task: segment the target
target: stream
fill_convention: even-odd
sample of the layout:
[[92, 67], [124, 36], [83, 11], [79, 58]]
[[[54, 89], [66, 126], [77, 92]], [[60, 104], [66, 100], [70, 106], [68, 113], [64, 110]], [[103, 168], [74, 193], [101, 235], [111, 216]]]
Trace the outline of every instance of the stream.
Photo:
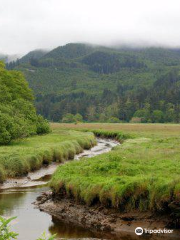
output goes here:
[[[99, 237], [89, 230], [80, 227], [74, 226], [71, 224], [69, 225], [64, 223], [44, 212], [40, 211], [32, 204], [41, 193], [41, 192], [49, 190], [47, 183], [53, 173], [56, 169], [59, 164], [54, 163], [46, 167], [44, 167], [37, 171], [27, 174], [29, 176], [18, 179], [8, 179], [4, 184], [0, 186], [0, 215], [5, 217], [9, 217], [16, 216], [17, 218], [11, 223], [12, 230], [19, 233], [18, 240], [36, 240], [44, 232], [51, 234], [57, 234], [57, 239], [90, 239]], [[74, 161], [78, 161], [81, 157], [91, 157], [107, 152], [111, 151], [111, 149], [119, 144], [118, 142], [112, 140], [104, 139], [97, 139], [97, 145], [89, 150], [86, 150], [82, 153], [75, 156]]]

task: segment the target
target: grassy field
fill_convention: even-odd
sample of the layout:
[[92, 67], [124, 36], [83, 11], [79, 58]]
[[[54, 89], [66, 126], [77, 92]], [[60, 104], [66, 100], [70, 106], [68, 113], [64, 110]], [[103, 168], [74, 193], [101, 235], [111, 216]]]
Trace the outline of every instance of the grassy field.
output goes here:
[[25, 175], [30, 171], [38, 169], [44, 164], [48, 164], [53, 161], [63, 162], [63, 161], [68, 159], [72, 159], [76, 153], [80, 153], [83, 149], [87, 149], [95, 144], [95, 139], [93, 133], [88, 133], [76, 131], [70, 131], [58, 129], [54, 129], [52, 133], [46, 135], [36, 136], [12, 142], [9, 146], [0, 146], [0, 183], [8, 177], [12, 177]]
[[142, 136], [143, 137], [152, 137], [150, 138], [156, 137], [154, 138], [161, 137], [169, 137], [178, 136], [180, 133], [180, 124], [140, 124], [122, 123], [124, 124], [116, 123], [80, 123], [76, 124], [72, 123], [73, 124], [57, 123], [51, 123], [51, 127], [54, 129], [64, 129], [85, 130], [101, 130], [110, 132], [114, 131], [119, 132], [119, 131], [127, 134], [127, 133], [135, 136], [138, 137]]
[[53, 129], [64, 129], [64, 128], [80, 130], [88, 129], [100, 135], [113, 136], [116, 132], [124, 142], [109, 153], [103, 154], [90, 159], [85, 158], [78, 162], [72, 162], [59, 167], [53, 177], [51, 182], [51, 186], [55, 193], [60, 193], [66, 191], [67, 195], [72, 196], [77, 200], [84, 202], [90, 205], [99, 202], [105, 205], [128, 211], [135, 209], [142, 211], [149, 210], [169, 213], [173, 212], [176, 215], [180, 216], [180, 210], [177, 206], [180, 200], [180, 125], [166, 124], [52, 124]]

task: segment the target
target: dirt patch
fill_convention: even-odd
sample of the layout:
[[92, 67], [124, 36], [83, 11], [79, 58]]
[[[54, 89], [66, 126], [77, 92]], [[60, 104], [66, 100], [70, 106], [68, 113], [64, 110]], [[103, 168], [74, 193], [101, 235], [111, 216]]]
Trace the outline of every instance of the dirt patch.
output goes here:
[[[65, 198], [59, 199], [53, 197], [52, 192], [46, 192], [37, 198], [35, 205], [42, 211], [44, 211], [57, 218], [65, 222], [74, 224], [79, 226], [84, 227], [103, 234], [103, 238], [114, 239], [122, 239], [126, 240], [135, 239], [140, 236], [136, 236], [134, 232], [136, 227], [140, 227], [148, 229], [168, 229], [168, 226], [172, 220], [172, 219], [163, 215], [155, 215], [151, 212], [147, 212], [141, 213], [136, 211], [128, 213], [121, 213], [116, 209], [108, 209], [102, 206], [98, 205], [90, 207], [79, 203], [75, 203], [74, 199], [69, 199]], [[174, 229], [172, 234], [160, 234], [166, 239], [179, 239], [180, 235], [180, 231]], [[151, 234], [151, 239], [160, 239], [158, 234]], [[149, 236], [147, 235], [141, 239], [145, 239]]]

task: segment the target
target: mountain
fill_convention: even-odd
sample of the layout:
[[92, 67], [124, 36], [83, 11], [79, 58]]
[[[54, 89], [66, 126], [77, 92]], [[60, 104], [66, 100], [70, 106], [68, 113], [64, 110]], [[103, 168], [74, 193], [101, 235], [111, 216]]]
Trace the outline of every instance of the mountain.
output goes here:
[[94, 47], [90, 45], [82, 44], [76, 44], [70, 43], [64, 46], [61, 46], [56, 48], [45, 55], [44, 58], [51, 58], [55, 60], [64, 59], [68, 59], [70, 60], [75, 59], [81, 57], [82, 57], [91, 53], [94, 51]]
[[[180, 96], [178, 94], [180, 82], [179, 80], [180, 64], [180, 49], [154, 48], [118, 48], [71, 43], [64, 46], [58, 47], [44, 54], [34, 57], [31, 52], [26, 55], [26, 61], [23, 57], [16, 66], [16, 69], [21, 70], [25, 75], [36, 96], [36, 105], [38, 112], [53, 121], [58, 121], [62, 119], [65, 114], [70, 113], [75, 114], [80, 113], [86, 121], [128, 121], [132, 120], [149, 122], [164, 121], [179, 121], [179, 112], [178, 114]], [[169, 88], [164, 89], [163, 82], [170, 82]], [[168, 118], [169, 111], [173, 112], [172, 119]], [[160, 114], [159, 118], [155, 115]], [[172, 81], [175, 77], [176, 81]]]
[[46, 50], [38, 49], [40, 50], [36, 50], [32, 51], [25, 55], [21, 58], [19, 59], [20, 63], [30, 63], [28, 62], [32, 59], [39, 59], [45, 55], [48, 51]]
[[0, 60], [5, 62], [6, 63], [12, 62], [17, 60], [19, 57], [19, 55], [15, 54], [14, 55], [2, 54], [0, 52]]

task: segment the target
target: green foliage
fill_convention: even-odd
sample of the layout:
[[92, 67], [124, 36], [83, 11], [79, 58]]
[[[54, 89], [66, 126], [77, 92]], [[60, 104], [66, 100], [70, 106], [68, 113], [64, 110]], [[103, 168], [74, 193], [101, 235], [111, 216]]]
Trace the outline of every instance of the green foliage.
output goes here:
[[21, 63], [27, 63], [33, 59], [39, 59], [44, 56], [47, 52], [46, 50], [36, 50], [29, 52], [29, 53], [22, 57], [19, 61]]
[[121, 121], [116, 117], [112, 117], [110, 118], [109, 118], [107, 122], [112, 123], [119, 123]]
[[52, 235], [54, 236], [47, 237], [46, 233], [44, 232], [41, 237], [36, 240], [55, 240], [56, 234]]
[[33, 105], [33, 96], [31, 91], [28, 86], [28, 85], [23, 76], [20, 72], [14, 71], [8, 71], [4, 69], [3, 63], [0, 63], [0, 145], [7, 144], [14, 139], [26, 137], [38, 133], [45, 133], [49, 132], [49, 126], [47, 122], [41, 117], [37, 116], [36, 111]]
[[18, 234], [14, 232], [11, 231], [9, 225], [10, 222], [16, 218], [14, 217], [7, 219], [4, 218], [0, 216], [0, 240], [6, 240], [17, 239]]
[[51, 132], [50, 131], [50, 129], [49, 124], [47, 120], [43, 120], [45, 119], [40, 115], [38, 115], [37, 118], [37, 134], [43, 134]]
[[73, 131], [62, 131], [56, 130], [51, 133], [47, 135], [43, 135], [30, 137], [22, 140], [18, 140], [12, 141], [11, 145], [5, 146], [0, 146], [0, 182], [2, 182], [9, 177], [15, 177], [22, 176], [26, 174], [30, 171], [36, 170], [40, 168], [44, 164], [49, 164], [53, 161], [60, 162], [64, 162], [65, 160], [72, 159], [76, 153], [80, 153], [85, 148], [89, 149], [91, 147], [96, 143], [94, 135], [91, 133], [84, 133]]
[[65, 123], [81, 122], [83, 122], [83, 118], [82, 115], [81, 115], [78, 113], [74, 115], [70, 113], [68, 113], [64, 115], [62, 119], [62, 122]]
[[157, 122], [162, 123], [163, 121], [164, 115], [162, 111], [158, 110], [154, 110], [152, 113], [152, 121], [156, 123], [159, 123]]
[[74, 121], [74, 115], [69, 113], [68, 113], [62, 118], [62, 122], [67, 123], [73, 123]]
[[64, 46], [55, 48], [55, 49], [48, 53], [47, 54], [45, 57], [45, 58], [58, 59], [75, 59], [86, 55], [94, 51], [93, 47], [89, 45], [90, 46], [83, 44], [73, 44], [71, 43]]
[[75, 122], [83, 122], [83, 118], [81, 114], [77, 113], [78, 114], [75, 114], [74, 118]]
[[137, 110], [134, 114], [134, 117], [139, 118], [141, 118], [141, 122], [148, 122], [150, 118], [150, 114], [151, 116], [149, 109], [141, 109]]
[[[12, 220], [16, 219], [16, 217], [11, 217], [13, 218], [6, 219], [0, 216], [0, 240], [6, 240], [17, 239], [17, 236], [20, 235], [16, 233], [11, 231], [9, 225]], [[52, 236], [48, 237], [45, 232], [44, 232], [41, 237], [36, 240], [55, 240], [56, 234], [55, 234]]]

